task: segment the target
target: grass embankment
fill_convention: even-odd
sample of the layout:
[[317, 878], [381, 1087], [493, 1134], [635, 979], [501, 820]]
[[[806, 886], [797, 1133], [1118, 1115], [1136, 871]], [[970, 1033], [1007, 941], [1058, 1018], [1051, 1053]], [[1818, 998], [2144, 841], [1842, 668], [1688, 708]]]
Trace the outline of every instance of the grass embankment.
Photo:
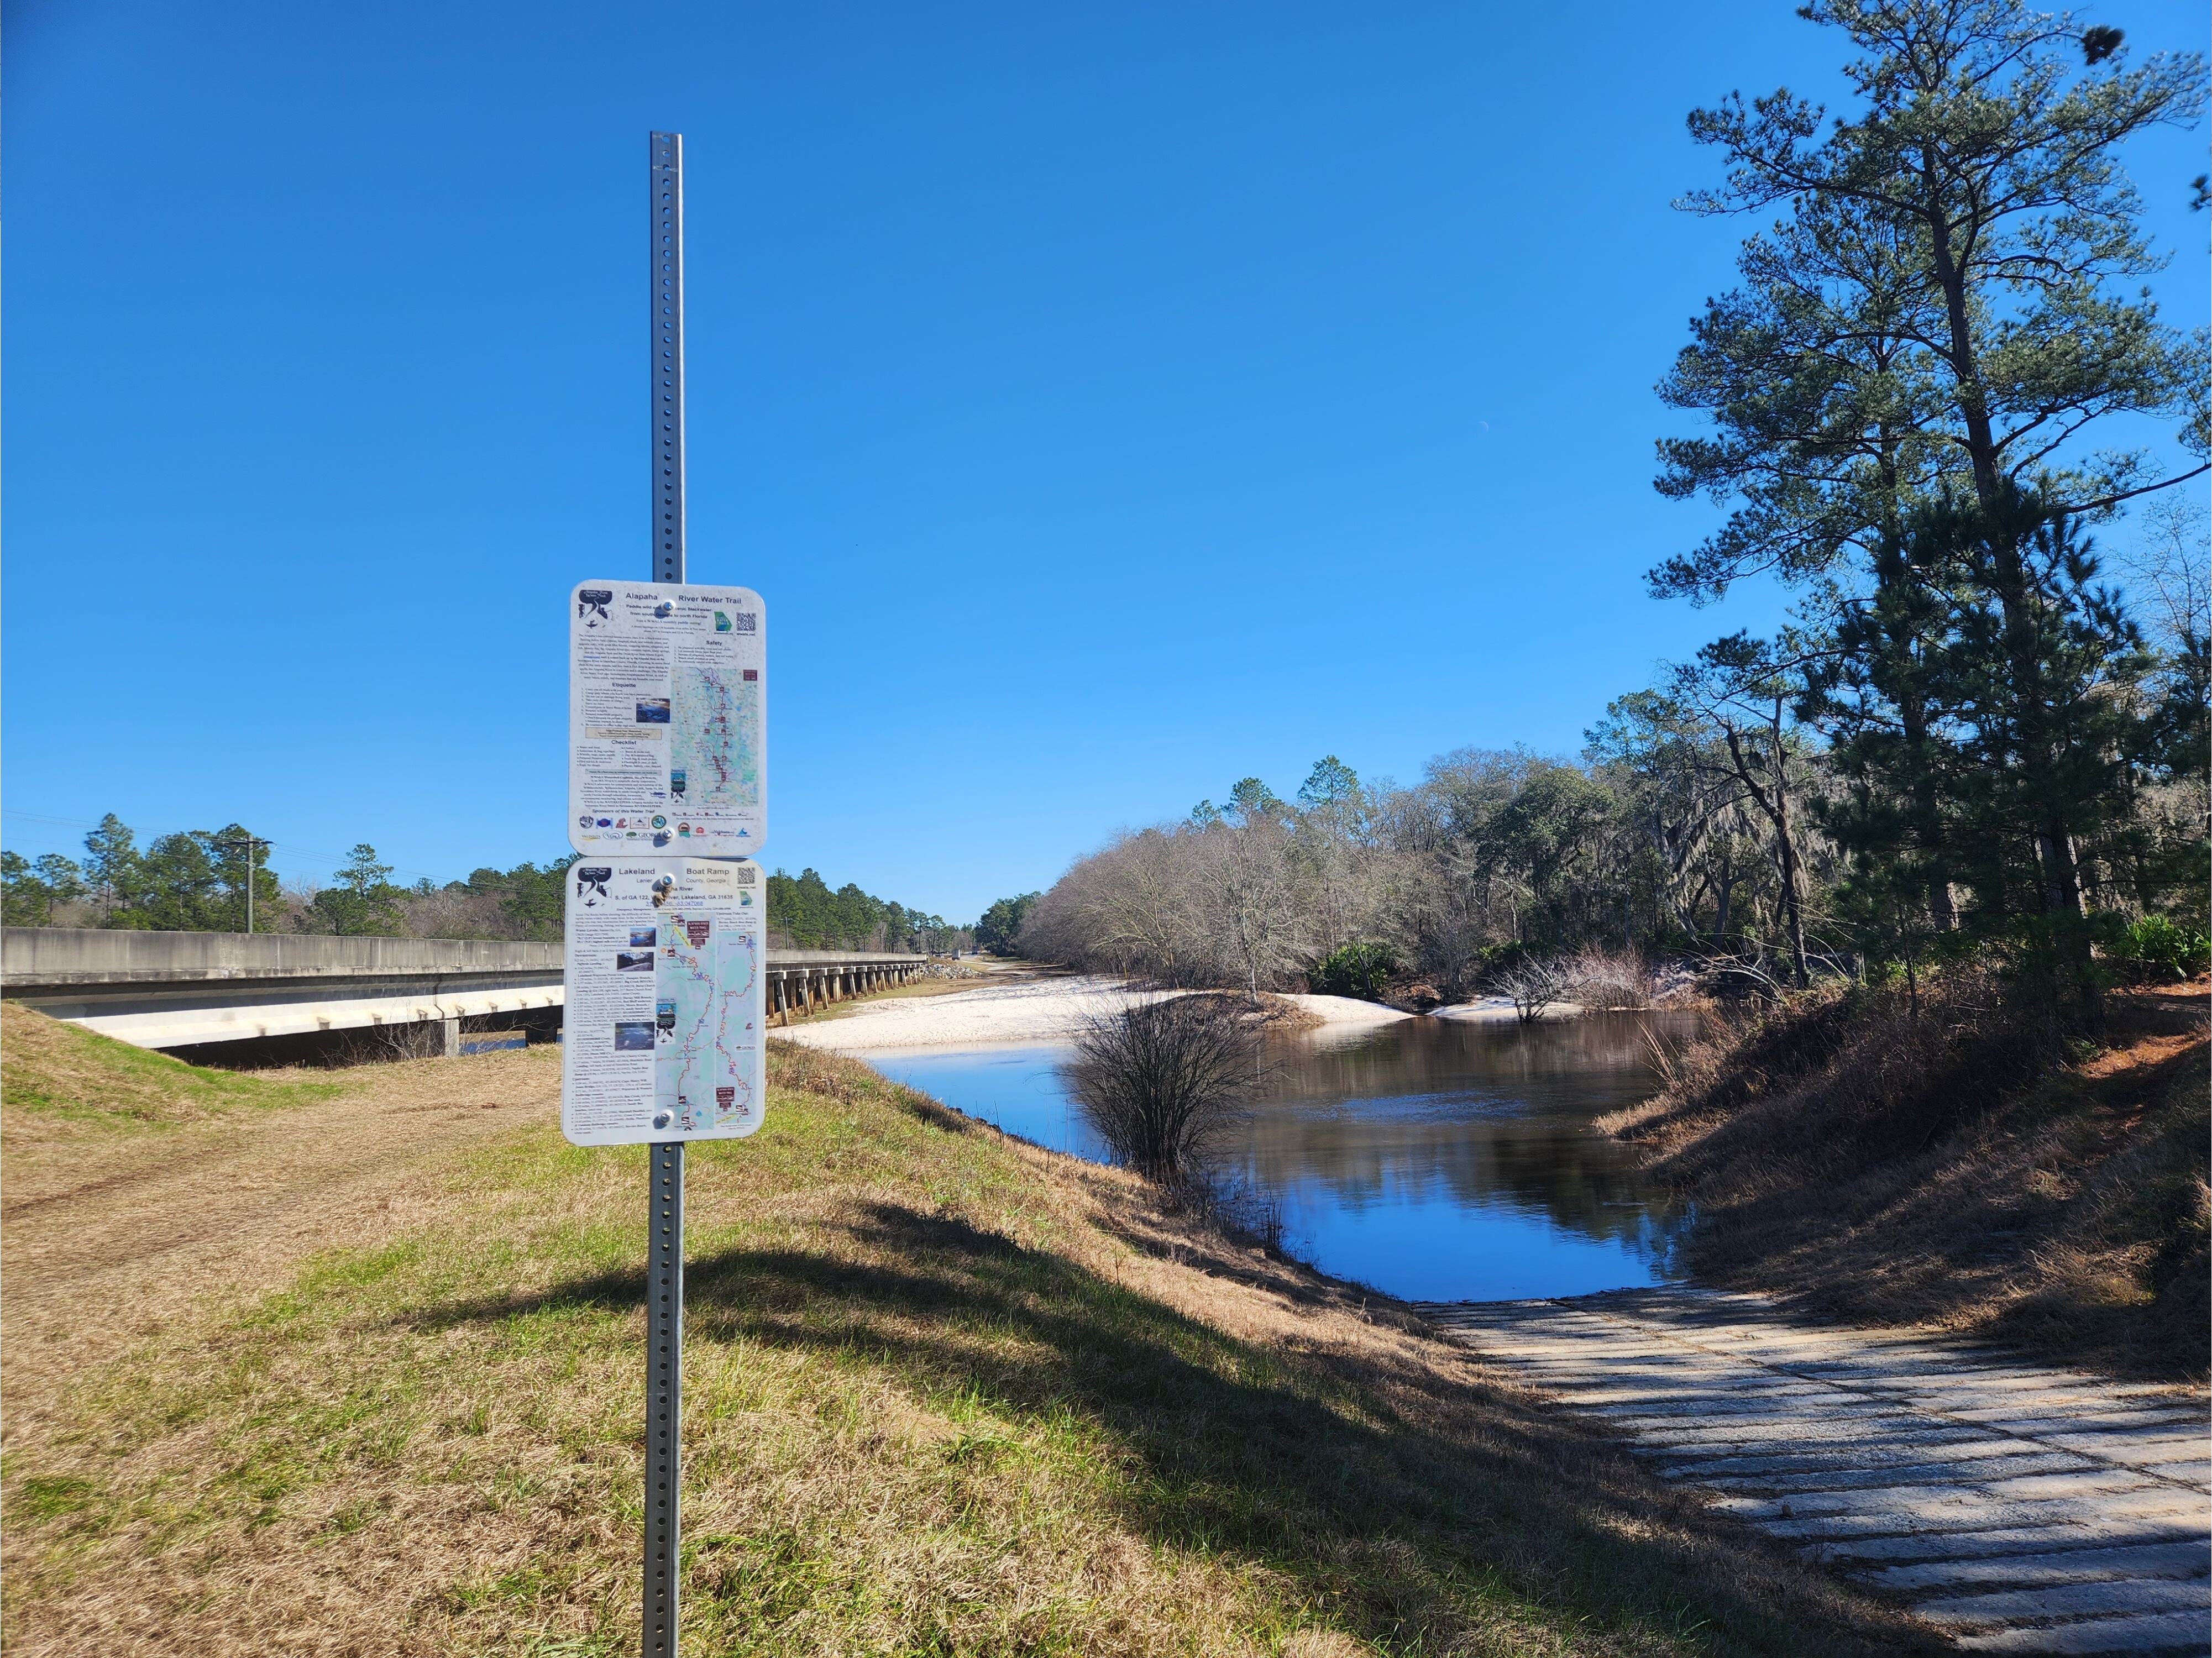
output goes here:
[[1686, 1264], [1709, 1281], [1783, 1291], [1811, 1308], [1857, 1321], [1934, 1324], [2002, 1339], [2067, 1362], [2166, 1379], [2204, 1376], [2208, 1321], [2207, 1146], [2211, 1106], [2204, 986], [2112, 995], [2103, 1045], [2078, 1044], [2064, 1058], [1984, 979], [1963, 972], [1930, 988], [1917, 1018], [1902, 996], [1869, 991], [1808, 997], [1755, 1023], [1717, 1031], [1679, 1059], [1672, 1086], [1656, 1100], [1601, 1123], [1647, 1146], [1653, 1167], [1699, 1206]]
[[171, 1127], [237, 1112], [276, 1109], [314, 1102], [342, 1092], [344, 1084], [329, 1080], [282, 1080], [191, 1066], [166, 1055], [106, 1039], [77, 1026], [40, 1017], [13, 1003], [0, 1005], [0, 1031], [4, 1031], [4, 1097], [20, 1114], [10, 1126], [21, 1133], [65, 1124], [132, 1129]]
[[[1311, 1274], [1190, 1228], [1135, 1181], [1013, 1143], [848, 1061], [777, 1046], [769, 1123], [750, 1141], [696, 1146], [690, 1156], [684, 1635], [686, 1653], [1821, 1653], [1911, 1645], [1911, 1629], [1656, 1484], [1616, 1452], [1485, 1380], [1462, 1351]], [[615, 1654], [634, 1649], [639, 1518], [643, 1151], [573, 1150], [550, 1127], [558, 1054], [540, 1050], [392, 1066], [270, 1130], [198, 1143], [222, 1125], [130, 1121], [222, 1163], [245, 1193], [285, 1134], [342, 1136], [356, 1112], [435, 1129], [441, 1112], [533, 1109], [420, 1169], [404, 1218], [350, 1224], [264, 1287], [237, 1293], [211, 1268], [196, 1296], [105, 1362], [72, 1368], [65, 1339], [8, 1365], [4, 1632], [10, 1654]], [[46, 1143], [15, 1139], [55, 1112], [144, 1106], [137, 1055], [36, 1030], [9, 1017], [0, 1128], [35, 1163]], [[11, 1270], [35, 1273], [105, 1194], [88, 1188], [10, 1224]], [[94, 1304], [36, 1316], [109, 1321], [129, 1308]], [[204, 1082], [157, 1066], [185, 1110]]]

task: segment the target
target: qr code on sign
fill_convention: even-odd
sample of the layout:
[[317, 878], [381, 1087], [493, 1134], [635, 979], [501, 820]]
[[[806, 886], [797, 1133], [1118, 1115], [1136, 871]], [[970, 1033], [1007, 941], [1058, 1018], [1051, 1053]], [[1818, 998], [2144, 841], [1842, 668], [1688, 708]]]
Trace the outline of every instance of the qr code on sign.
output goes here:
[[753, 633], [757, 631], [757, 612], [737, 612], [734, 618], [735, 630], [739, 633]]

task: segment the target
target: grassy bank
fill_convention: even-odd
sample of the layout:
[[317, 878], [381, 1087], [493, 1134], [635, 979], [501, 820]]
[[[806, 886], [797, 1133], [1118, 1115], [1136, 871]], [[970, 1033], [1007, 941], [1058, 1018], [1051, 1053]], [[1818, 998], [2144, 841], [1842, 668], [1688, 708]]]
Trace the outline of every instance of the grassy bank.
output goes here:
[[1727, 1284], [1779, 1290], [1835, 1316], [1877, 1323], [1929, 1322], [2002, 1339], [2055, 1358], [2138, 1376], [2201, 1378], [2206, 1369], [2209, 1098], [2205, 987], [2112, 996], [2105, 1041], [2057, 1054], [1987, 979], [1961, 972], [1931, 987], [1917, 1016], [1904, 996], [1869, 991], [1810, 996], [1763, 1018], [1718, 1028], [1678, 1060], [1666, 1093], [1601, 1125], [1644, 1144], [1654, 1168], [1698, 1205], [1686, 1262], [1700, 1277]]
[[[769, 1123], [752, 1141], [696, 1148], [690, 1160], [684, 1637], [687, 1653], [1823, 1653], [1909, 1647], [1911, 1629], [1644, 1476], [1609, 1444], [1562, 1424], [1407, 1318], [1186, 1224], [1133, 1181], [1014, 1143], [846, 1060], [778, 1047]], [[238, 1264], [201, 1268], [191, 1292], [101, 1363], [72, 1365], [67, 1319], [128, 1320], [131, 1298], [16, 1318], [6, 1370], [4, 1640], [10, 1654], [616, 1654], [633, 1649], [639, 1508], [643, 1152], [569, 1149], [550, 1127], [559, 1058], [547, 1050], [392, 1066], [335, 1095], [266, 1102], [252, 1128], [190, 1113], [195, 1082], [162, 1068], [178, 1111], [148, 1114], [138, 1055], [39, 1029], [9, 1009], [0, 1127], [15, 1169], [81, 1151], [86, 1135], [161, 1137], [128, 1193], [47, 1179], [54, 1196], [7, 1222], [11, 1272], [45, 1272], [102, 1205], [128, 1204], [126, 1236], [160, 1210], [164, 1172], [197, 1159], [243, 1196], [279, 1178], [261, 1159], [290, 1132], [332, 1140], [358, 1111], [428, 1134], [447, 1113], [490, 1114], [485, 1135], [393, 1180], [395, 1191], [288, 1264], [195, 1233], [201, 1260]], [[169, 1255], [133, 1267], [150, 1284]]]
[[167, 1055], [103, 1038], [80, 1027], [41, 1017], [8, 1003], [0, 1011], [0, 1084], [18, 1137], [47, 1138], [72, 1127], [161, 1131], [232, 1114], [277, 1110], [316, 1103], [343, 1092], [345, 1084], [327, 1075], [310, 1080], [295, 1075], [281, 1080], [187, 1065]]

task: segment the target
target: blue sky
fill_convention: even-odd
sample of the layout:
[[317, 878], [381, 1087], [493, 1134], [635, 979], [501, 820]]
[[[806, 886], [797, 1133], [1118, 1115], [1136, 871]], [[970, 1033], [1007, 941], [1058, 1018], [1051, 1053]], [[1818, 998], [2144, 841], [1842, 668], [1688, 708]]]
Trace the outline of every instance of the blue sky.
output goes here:
[[[240, 820], [276, 840], [281, 872], [316, 877], [364, 839], [412, 878], [563, 852], [564, 593], [580, 578], [647, 573], [644, 143], [655, 125], [687, 137], [691, 576], [757, 586], [772, 613], [772, 831], [766, 859], [966, 920], [997, 895], [1041, 886], [1117, 827], [1178, 815], [1252, 772], [1287, 793], [1320, 754], [1407, 780], [1435, 753], [1468, 744], [1571, 752], [1606, 701], [1720, 630], [1771, 623], [1775, 596], [1752, 591], [1705, 613], [1644, 597], [1640, 571], [1699, 537], [1706, 513], [1652, 492], [1652, 439], [1683, 425], [1650, 394], [1705, 296], [1724, 286], [1741, 225], [1671, 213], [1669, 197], [1713, 176], [1681, 118], [1733, 88], [1835, 93], [1839, 42], [1778, 5], [171, 5], [17, 0], [5, 64], [5, 845], [66, 852], [108, 810], [146, 833]], [[2158, 289], [2177, 321], [2205, 318], [2204, 219], [2185, 210], [2203, 133], [2158, 135], [2130, 156], [2174, 264]], [[2138, 51], [2205, 46], [2201, 5], [2102, 9]]]

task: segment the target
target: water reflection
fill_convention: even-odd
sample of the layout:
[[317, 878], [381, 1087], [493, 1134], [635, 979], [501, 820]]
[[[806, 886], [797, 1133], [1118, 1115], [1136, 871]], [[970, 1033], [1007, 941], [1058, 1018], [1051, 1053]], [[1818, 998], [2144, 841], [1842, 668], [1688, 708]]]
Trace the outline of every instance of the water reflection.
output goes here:
[[[1242, 1131], [1225, 1149], [1224, 1169], [1278, 1201], [1291, 1244], [1325, 1270], [1409, 1298], [1499, 1298], [1574, 1294], [1649, 1283], [1668, 1274], [1680, 1221], [1665, 1193], [1644, 1179], [1629, 1151], [1590, 1129], [1594, 1116], [1648, 1096], [1655, 1087], [1647, 1031], [1668, 1040], [1687, 1033], [1686, 1022], [1654, 1015], [1595, 1015], [1534, 1026], [1413, 1019], [1341, 1040], [1282, 1039], [1268, 1045], [1266, 1084]], [[964, 1110], [1052, 1148], [1098, 1158], [1103, 1151], [1068, 1098], [1060, 1048], [883, 1055], [878, 1067]]]

